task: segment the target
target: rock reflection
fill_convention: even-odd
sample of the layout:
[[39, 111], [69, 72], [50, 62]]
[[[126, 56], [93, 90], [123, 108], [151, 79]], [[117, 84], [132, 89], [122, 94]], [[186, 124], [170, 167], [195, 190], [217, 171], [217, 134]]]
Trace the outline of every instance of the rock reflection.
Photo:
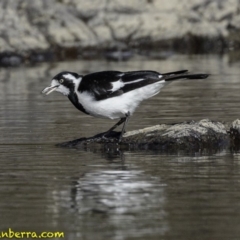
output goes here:
[[97, 239], [96, 235], [104, 229], [103, 234], [111, 235], [111, 239], [125, 239], [126, 235], [128, 237], [146, 236], [153, 233], [159, 235], [164, 234], [168, 228], [166, 220], [166, 214], [164, 209], [165, 199], [164, 190], [166, 185], [158, 179], [147, 178], [143, 171], [135, 170], [106, 170], [86, 173], [83, 177], [73, 182], [74, 184], [71, 190], [71, 209], [78, 215], [76, 224], [76, 228], [80, 227], [79, 232], [84, 232], [89, 239]]

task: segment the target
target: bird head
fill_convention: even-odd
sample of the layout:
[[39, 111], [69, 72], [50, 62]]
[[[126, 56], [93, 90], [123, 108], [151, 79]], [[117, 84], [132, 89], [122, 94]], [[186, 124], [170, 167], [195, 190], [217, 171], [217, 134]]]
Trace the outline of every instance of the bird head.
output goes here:
[[65, 71], [58, 74], [54, 77], [53, 78], [50, 86], [45, 88], [42, 92], [42, 93], [47, 95], [54, 91], [60, 92], [61, 93], [66, 96], [68, 96], [72, 91], [73, 93], [75, 89], [79, 84], [82, 77], [82, 76], [76, 73], [72, 72], [67, 72]]

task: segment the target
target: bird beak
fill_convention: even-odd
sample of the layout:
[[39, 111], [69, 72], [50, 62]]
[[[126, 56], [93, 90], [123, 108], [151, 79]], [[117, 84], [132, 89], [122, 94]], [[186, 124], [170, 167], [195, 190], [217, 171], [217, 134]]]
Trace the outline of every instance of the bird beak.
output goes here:
[[42, 95], [43, 94], [47, 95], [56, 90], [59, 85], [56, 85], [54, 86], [47, 87], [42, 91]]

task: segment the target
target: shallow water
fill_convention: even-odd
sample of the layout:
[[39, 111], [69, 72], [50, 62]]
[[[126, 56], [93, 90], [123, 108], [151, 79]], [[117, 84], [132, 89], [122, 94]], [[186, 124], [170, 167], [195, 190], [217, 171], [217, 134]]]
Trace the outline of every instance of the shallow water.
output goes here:
[[194, 72], [206, 72], [212, 74], [207, 80], [191, 81], [179, 81], [167, 86], [160, 94], [142, 104], [128, 124], [128, 131], [161, 123], [172, 123], [207, 118], [223, 121], [232, 121], [239, 117], [240, 63], [229, 64], [227, 56], [178, 56], [163, 60], [135, 60], [120, 63], [92, 61], [66, 62], [54, 64], [44, 64], [39, 66], [13, 69], [0, 69], [0, 109], [0, 151], [1, 155], [0, 168], [0, 232], [10, 228], [16, 231], [64, 231], [66, 239], [190, 239], [225, 239], [238, 239], [240, 234], [239, 224], [240, 220], [240, 152], [231, 153], [228, 149], [205, 155], [198, 153], [189, 155], [182, 153], [177, 154], [149, 152], [122, 152], [118, 155], [108, 153], [56, 148], [55, 144], [104, 131], [112, 125], [113, 121], [93, 118], [78, 112], [64, 96], [54, 93], [46, 97], [40, 94], [41, 90], [50, 83], [51, 77], [62, 70], [76, 71], [84, 73], [110, 69], [127, 71], [141, 69], [161, 70], [168, 71], [188, 69]]

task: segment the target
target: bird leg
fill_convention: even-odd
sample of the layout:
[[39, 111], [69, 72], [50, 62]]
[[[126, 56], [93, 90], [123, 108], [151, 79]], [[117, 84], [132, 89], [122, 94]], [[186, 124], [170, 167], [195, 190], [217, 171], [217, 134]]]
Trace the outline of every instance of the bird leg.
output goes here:
[[127, 118], [121, 118], [117, 123], [106, 132], [101, 136], [104, 138], [111, 132], [120, 125], [127, 120], [125, 119]]
[[130, 113], [129, 112], [127, 113], [125, 118], [121, 118], [117, 123], [101, 136], [104, 138], [111, 132], [116, 128], [123, 123], [124, 123], [121, 133], [120, 138], [119, 136], [119, 141], [121, 141], [123, 135], [125, 130], [125, 128], [127, 124], [128, 120], [130, 116]]
[[119, 136], [119, 141], [121, 141], [122, 137], [125, 132], [125, 128], [128, 122], [130, 116], [130, 112], [129, 112], [125, 115], [127, 116], [123, 119], [125, 119], [121, 133], [120, 138]]
[[124, 122], [126, 121], [126, 118], [122, 118], [118, 121], [120, 122], [118, 122], [111, 128], [106, 132], [111, 132], [112, 131]]

